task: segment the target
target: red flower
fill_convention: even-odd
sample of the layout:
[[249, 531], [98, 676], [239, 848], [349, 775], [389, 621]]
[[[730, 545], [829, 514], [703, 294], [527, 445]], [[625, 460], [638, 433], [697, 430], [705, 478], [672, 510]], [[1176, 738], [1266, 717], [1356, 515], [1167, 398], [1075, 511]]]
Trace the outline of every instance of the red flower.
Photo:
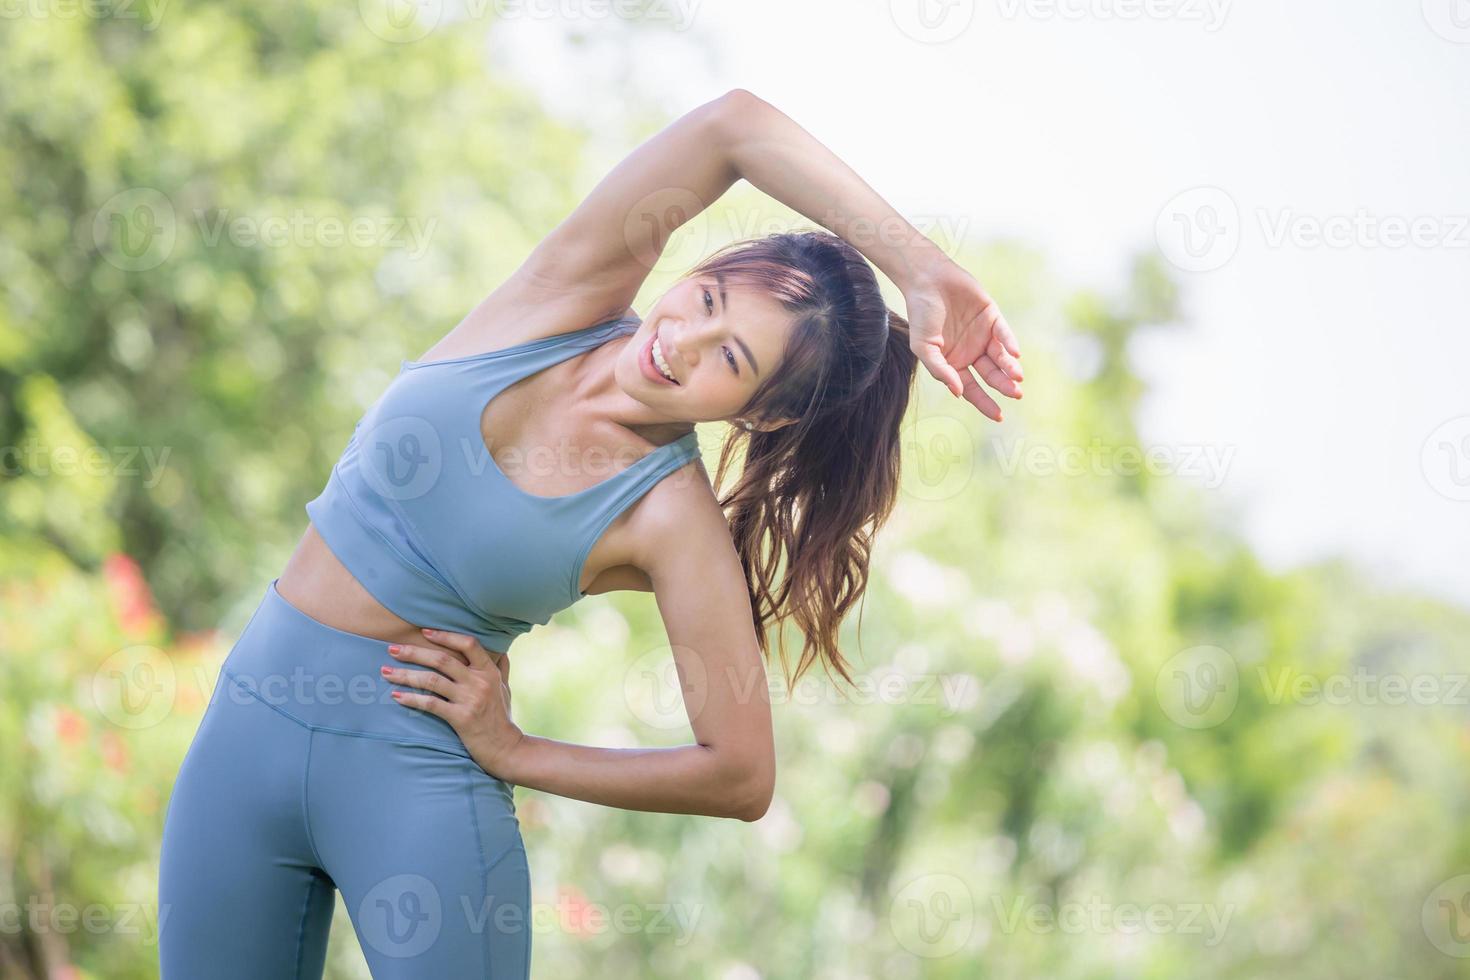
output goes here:
[[103, 564], [103, 571], [115, 616], [124, 629], [130, 633], [143, 631], [150, 627], [157, 614], [150, 591], [137, 562], [126, 554], [114, 553], [106, 558]]

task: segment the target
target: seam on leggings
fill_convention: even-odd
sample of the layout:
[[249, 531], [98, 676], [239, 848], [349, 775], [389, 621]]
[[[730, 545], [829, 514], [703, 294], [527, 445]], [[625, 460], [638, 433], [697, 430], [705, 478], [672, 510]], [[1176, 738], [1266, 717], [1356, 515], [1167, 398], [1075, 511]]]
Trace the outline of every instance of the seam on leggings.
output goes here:
[[[466, 795], [469, 812], [470, 822], [476, 837], [476, 850], [480, 867], [479, 881], [481, 888], [481, 899], [480, 908], [488, 914], [488, 870], [484, 846], [474, 794], [475, 787], [473, 781], [466, 781]], [[494, 980], [494, 967], [490, 941], [490, 929], [486, 929], [482, 939], [482, 958], [485, 968], [487, 980]]]
[[[420, 737], [381, 734], [356, 731], [328, 726], [314, 725], [267, 701], [259, 693], [242, 680], [242, 689], [265, 706], [275, 711], [299, 725], [315, 732], [322, 732], [388, 741], [403, 744], [416, 744], [449, 749], [465, 758], [472, 758], [461, 741]], [[232, 672], [226, 671], [233, 679], [240, 679]]]
[[301, 792], [303, 825], [307, 841], [317, 867], [326, 869], [315, 844], [310, 820], [308, 795], [309, 791], [309, 769], [315, 731], [309, 729], [306, 755], [302, 773], [302, 788]]
[[316, 882], [316, 875], [308, 875], [309, 880], [303, 901], [298, 931], [298, 949], [296, 959], [296, 965], [294, 973], [295, 980], [300, 980], [301, 976], [304, 957], [304, 945], [305, 931], [310, 905], [310, 901]]

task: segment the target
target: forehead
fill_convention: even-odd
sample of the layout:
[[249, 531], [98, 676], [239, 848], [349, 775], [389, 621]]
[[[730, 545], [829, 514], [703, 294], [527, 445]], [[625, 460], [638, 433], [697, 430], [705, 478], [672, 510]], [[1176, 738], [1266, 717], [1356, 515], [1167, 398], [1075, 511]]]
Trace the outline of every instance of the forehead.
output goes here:
[[712, 276], [722, 293], [722, 304], [724, 311], [737, 328], [746, 328], [764, 335], [772, 335], [774, 340], [784, 342], [784, 336], [789, 330], [793, 321], [792, 314], [769, 292], [757, 285], [737, 281], [725, 276]]

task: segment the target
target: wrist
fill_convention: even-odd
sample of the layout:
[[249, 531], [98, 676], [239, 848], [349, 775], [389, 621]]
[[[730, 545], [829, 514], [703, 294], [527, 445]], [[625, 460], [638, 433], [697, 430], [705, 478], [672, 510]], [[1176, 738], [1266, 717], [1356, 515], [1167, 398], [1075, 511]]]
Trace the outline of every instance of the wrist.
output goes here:
[[487, 773], [513, 785], [520, 784], [519, 762], [527, 736], [511, 721], [509, 730], [502, 736], [496, 739], [496, 743], [471, 752], [476, 763]]
[[513, 785], [521, 785], [526, 775], [523, 771], [526, 752], [530, 739], [521, 729], [512, 722], [512, 731], [498, 752], [495, 762], [495, 775]]
[[905, 293], [931, 279], [952, 261], [937, 245], [917, 231], [914, 237], [896, 256], [893, 269], [883, 269], [884, 273], [901, 291]]

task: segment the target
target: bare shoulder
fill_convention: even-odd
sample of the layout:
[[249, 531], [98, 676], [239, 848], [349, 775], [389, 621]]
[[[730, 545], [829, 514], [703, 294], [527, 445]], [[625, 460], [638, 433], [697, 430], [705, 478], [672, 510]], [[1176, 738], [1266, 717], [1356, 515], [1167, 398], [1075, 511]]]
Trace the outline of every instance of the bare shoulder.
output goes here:
[[695, 458], [670, 474], [649, 490], [629, 517], [630, 563], [646, 574], [654, 585], [690, 571], [691, 561], [706, 568], [725, 559], [738, 563], [727, 519], [719, 504], [702, 459]]
[[629, 304], [630, 298], [576, 290], [556, 290], [523, 268], [506, 280], [488, 295], [417, 360], [428, 361], [494, 352], [626, 316], [638, 315]]

